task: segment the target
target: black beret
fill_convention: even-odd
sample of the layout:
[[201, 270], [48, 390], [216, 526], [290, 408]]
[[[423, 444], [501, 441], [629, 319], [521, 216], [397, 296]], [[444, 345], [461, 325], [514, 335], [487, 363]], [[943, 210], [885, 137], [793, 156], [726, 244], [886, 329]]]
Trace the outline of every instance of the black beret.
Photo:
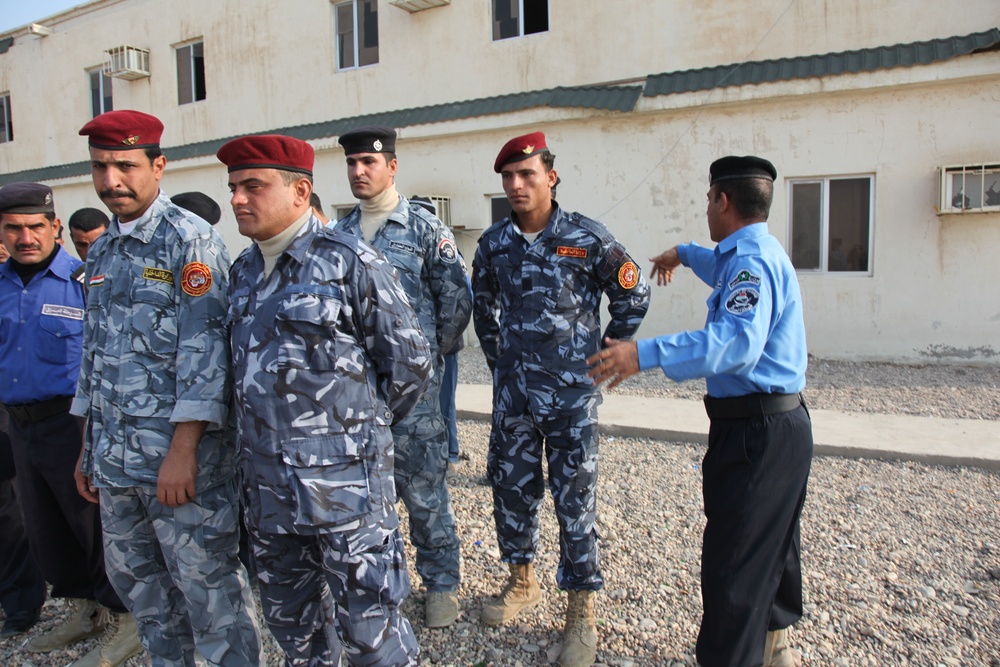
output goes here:
[[710, 167], [710, 184], [725, 180], [759, 178], [774, 181], [777, 175], [776, 169], [768, 160], [754, 156], [727, 156], [714, 161]]
[[346, 132], [338, 138], [338, 142], [344, 147], [345, 155], [351, 155], [361, 153], [395, 153], [396, 130], [383, 126], [366, 126]]
[[54, 213], [53, 193], [51, 188], [44, 184], [29, 182], [16, 182], [0, 188], [0, 213], [25, 214], [39, 214]]
[[431, 213], [435, 215], [437, 214], [437, 208], [433, 201], [429, 197], [416, 195], [410, 198], [410, 202], [418, 205], [429, 211]]
[[197, 215], [205, 220], [211, 225], [217, 224], [221, 217], [221, 208], [214, 200], [204, 193], [194, 191], [174, 195], [171, 199], [172, 203]]

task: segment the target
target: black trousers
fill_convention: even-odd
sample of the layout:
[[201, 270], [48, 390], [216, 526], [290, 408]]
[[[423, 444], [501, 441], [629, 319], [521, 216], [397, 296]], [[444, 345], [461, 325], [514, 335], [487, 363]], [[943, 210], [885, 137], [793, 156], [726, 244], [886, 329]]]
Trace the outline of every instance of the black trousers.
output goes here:
[[702, 555], [702, 591], [704, 614], [697, 642], [697, 659], [703, 667], [759, 667], [762, 663], [766, 631], [789, 627], [803, 615], [799, 533], [799, 520], [805, 497], [813, 447], [811, 423], [807, 409], [801, 406], [789, 412], [743, 419], [718, 419], [711, 422], [708, 451], [703, 462], [703, 493], [707, 520]]
[[41, 608], [47, 595], [45, 581], [30, 552], [25, 530], [23, 516], [16, 495], [13, 481], [15, 473], [9, 437], [6, 431], [0, 431], [0, 606], [8, 616], [18, 612]]
[[127, 610], [110, 584], [104, 568], [103, 539], [98, 506], [83, 499], [77, 491], [73, 474], [82, 444], [81, 433], [75, 417], [66, 412], [34, 423], [21, 423], [12, 418], [10, 422], [10, 436], [17, 474], [16, 487], [31, 551], [45, 578], [52, 586], [52, 597], [70, 597], [96, 600], [104, 606], [121, 613]]

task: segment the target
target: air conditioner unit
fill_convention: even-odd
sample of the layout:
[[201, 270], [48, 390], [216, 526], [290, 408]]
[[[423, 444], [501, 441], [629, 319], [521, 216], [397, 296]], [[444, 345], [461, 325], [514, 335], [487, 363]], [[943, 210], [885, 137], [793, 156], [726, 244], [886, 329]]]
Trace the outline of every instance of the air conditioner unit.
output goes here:
[[945, 166], [940, 169], [940, 182], [938, 214], [955, 213], [1000, 211], [1000, 163], [987, 164]]
[[389, 0], [390, 4], [412, 13], [432, 8], [450, 4], [451, 0]]
[[126, 45], [106, 50], [107, 59], [104, 68], [104, 73], [111, 77], [127, 80], [133, 80], [150, 76], [149, 65], [149, 50]]

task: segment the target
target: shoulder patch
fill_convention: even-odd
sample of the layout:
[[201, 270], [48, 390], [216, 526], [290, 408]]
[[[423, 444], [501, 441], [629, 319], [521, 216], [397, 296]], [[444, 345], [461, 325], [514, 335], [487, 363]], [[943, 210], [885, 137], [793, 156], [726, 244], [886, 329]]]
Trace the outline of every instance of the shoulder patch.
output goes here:
[[628, 290], [632, 289], [638, 284], [639, 278], [639, 271], [637, 266], [631, 261], [626, 261], [620, 268], [618, 272], [618, 281], [621, 287]]
[[183, 267], [182, 274], [181, 285], [184, 292], [190, 296], [195, 297], [202, 296], [210, 290], [213, 282], [211, 270], [208, 266], [200, 262], [190, 262]]
[[728, 284], [728, 288], [731, 289], [742, 283], [747, 283], [751, 285], [758, 286], [760, 285], [761, 280], [760, 276], [755, 275], [746, 269], [742, 269], [737, 274]]
[[438, 256], [443, 263], [452, 264], [458, 259], [458, 252], [453, 240], [446, 238], [442, 238], [438, 245]]
[[759, 301], [759, 292], [755, 289], [751, 287], [743, 287], [732, 292], [728, 298], [725, 305], [728, 312], [736, 315], [740, 315], [753, 309]]

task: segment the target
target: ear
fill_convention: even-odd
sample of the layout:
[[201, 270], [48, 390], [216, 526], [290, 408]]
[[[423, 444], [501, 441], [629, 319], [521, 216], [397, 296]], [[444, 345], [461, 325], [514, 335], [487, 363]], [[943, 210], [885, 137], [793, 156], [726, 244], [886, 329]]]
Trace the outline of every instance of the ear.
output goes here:
[[397, 171], [398, 167], [398, 162], [396, 158], [394, 158], [387, 164], [390, 176], [394, 177]]
[[167, 162], [165, 155], [160, 155], [154, 159], [152, 165], [154, 173], [155, 178], [159, 181], [162, 176]]
[[295, 203], [297, 207], [303, 204], [308, 204], [312, 191], [312, 185], [308, 178], [300, 178], [294, 183]]
[[558, 179], [558, 175], [556, 170], [554, 168], [547, 172], [547, 183], [550, 188], [555, 187], [556, 182]]

